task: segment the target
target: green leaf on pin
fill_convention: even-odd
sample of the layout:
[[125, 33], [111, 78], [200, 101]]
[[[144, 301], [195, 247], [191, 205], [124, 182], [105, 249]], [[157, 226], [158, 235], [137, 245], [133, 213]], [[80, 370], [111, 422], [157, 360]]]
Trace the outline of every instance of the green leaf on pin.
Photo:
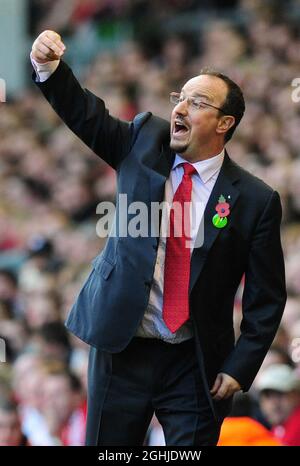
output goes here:
[[213, 225], [218, 228], [223, 228], [227, 225], [228, 219], [227, 221], [227, 217], [222, 217], [222, 218], [217, 214], [215, 214], [212, 220]]

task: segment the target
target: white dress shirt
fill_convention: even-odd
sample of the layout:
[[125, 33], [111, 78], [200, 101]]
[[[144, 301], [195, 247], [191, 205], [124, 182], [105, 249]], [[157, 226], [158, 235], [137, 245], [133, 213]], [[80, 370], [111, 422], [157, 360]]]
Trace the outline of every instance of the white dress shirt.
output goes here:
[[37, 62], [32, 58], [32, 54], [31, 53], [30, 57], [32, 65], [35, 71], [39, 82], [43, 82], [47, 80], [54, 72], [57, 68], [60, 62], [60, 60], [56, 60], [47, 62], [43, 64]]

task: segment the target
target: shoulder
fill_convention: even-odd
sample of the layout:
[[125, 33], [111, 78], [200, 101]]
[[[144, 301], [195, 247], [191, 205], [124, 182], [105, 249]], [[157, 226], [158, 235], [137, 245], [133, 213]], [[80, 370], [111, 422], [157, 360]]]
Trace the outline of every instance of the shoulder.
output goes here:
[[169, 136], [170, 128], [170, 122], [164, 119], [152, 114], [151, 112], [143, 112], [136, 115], [133, 121], [133, 141], [138, 137], [140, 132], [142, 135], [148, 134], [164, 134]]
[[240, 194], [240, 200], [243, 211], [247, 211], [249, 216], [253, 215], [255, 218], [260, 219], [262, 215], [270, 215], [276, 217], [277, 219], [281, 219], [282, 213], [282, 208], [279, 193], [261, 179], [259, 178], [242, 167], [228, 157], [228, 172], [235, 186], [238, 190]]
[[251, 199], [256, 203], [262, 202], [264, 204], [273, 197], [279, 197], [278, 193], [269, 185], [261, 179], [248, 171], [229, 158], [229, 166], [232, 174], [233, 173], [236, 180], [236, 184], [241, 194], [245, 196], [246, 198]]
[[252, 173], [242, 167], [235, 162], [231, 159], [230, 158], [231, 165], [233, 168], [238, 174], [241, 182], [247, 189], [251, 188], [257, 190], [257, 193], [260, 194], [270, 196], [274, 190], [271, 186], [266, 183], [260, 178], [256, 176]]

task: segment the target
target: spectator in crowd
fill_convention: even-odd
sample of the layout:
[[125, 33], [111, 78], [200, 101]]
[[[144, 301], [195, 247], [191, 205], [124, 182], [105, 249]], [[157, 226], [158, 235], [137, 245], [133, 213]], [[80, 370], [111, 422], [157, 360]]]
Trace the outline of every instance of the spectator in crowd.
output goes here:
[[256, 420], [253, 417], [254, 406], [250, 396], [243, 394], [237, 394], [233, 404], [233, 407], [229, 417], [226, 418], [222, 426], [218, 446], [280, 446], [283, 444], [269, 430]]
[[38, 354], [27, 352], [19, 355], [12, 367], [12, 393], [14, 398], [18, 404], [21, 418], [22, 429], [32, 446], [50, 446], [55, 444], [50, 434], [42, 412], [43, 400], [43, 383], [45, 376], [46, 367], [47, 362]]
[[45, 324], [58, 322], [61, 320], [60, 303], [60, 298], [58, 294], [54, 291], [50, 292], [48, 291], [44, 293], [27, 293], [26, 296], [24, 294], [24, 316], [26, 320], [29, 330], [34, 331], [39, 328]]
[[57, 439], [57, 444], [68, 446], [84, 446], [85, 434], [86, 406], [84, 399], [81, 385], [79, 380], [74, 374], [67, 370], [50, 371], [45, 376], [43, 384], [43, 397], [42, 412], [46, 422], [49, 432], [54, 439]]
[[260, 375], [257, 380], [256, 387], [259, 392], [260, 405], [262, 412], [272, 427], [272, 431], [277, 438], [281, 440], [284, 445], [291, 446], [300, 446], [300, 378], [290, 366], [283, 364], [275, 364], [266, 368]]

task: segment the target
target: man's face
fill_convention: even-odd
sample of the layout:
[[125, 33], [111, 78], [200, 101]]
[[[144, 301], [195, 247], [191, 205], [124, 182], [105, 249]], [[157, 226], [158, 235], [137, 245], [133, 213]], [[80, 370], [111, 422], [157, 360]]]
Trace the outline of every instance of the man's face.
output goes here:
[[293, 392], [284, 393], [273, 390], [266, 390], [261, 393], [260, 400], [260, 405], [263, 413], [266, 418], [271, 425], [274, 426], [278, 425], [286, 421], [286, 420], [297, 406], [299, 405], [300, 399], [298, 395]]
[[73, 393], [70, 387], [69, 381], [67, 377], [63, 375], [50, 375], [46, 377], [43, 386], [43, 406], [42, 410], [45, 415], [50, 414], [55, 417], [58, 424], [63, 425], [68, 419], [72, 412], [74, 408], [73, 403]]
[[[190, 161], [197, 160], [201, 154], [201, 149], [210, 145], [213, 147], [217, 140], [221, 138], [217, 130], [220, 124], [220, 119], [222, 116], [219, 111], [214, 108], [208, 106], [204, 106], [199, 109], [195, 109], [185, 100], [175, 106], [172, 112], [171, 119], [171, 149], [179, 153], [185, 158]], [[221, 108], [226, 98], [228, 90], [225, 82], [218, 77], [206, 75], [200, 75], [189, 80], [182, 88], [181, 93], [182, 97], [196, 97], [200, 100], [216, 107]]]

